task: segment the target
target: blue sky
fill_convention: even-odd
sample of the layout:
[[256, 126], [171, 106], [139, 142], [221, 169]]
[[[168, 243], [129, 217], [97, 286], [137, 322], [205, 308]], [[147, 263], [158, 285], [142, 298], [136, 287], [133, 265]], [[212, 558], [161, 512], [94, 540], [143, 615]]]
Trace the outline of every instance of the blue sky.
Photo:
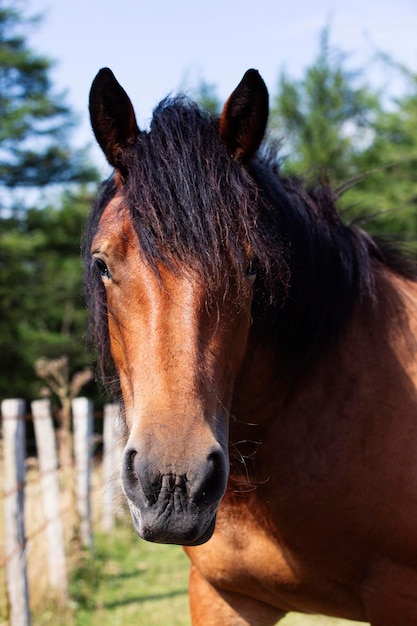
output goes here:
[[[57, 90], [67, 91], [67, 103], [79, 114], [80, 128], [76, 136], [79, 143], [93, 142], [88, 120], [87, 105], [90, 85], [100, 67], [109, 66], [132, 98], [140, 125], [147, 127], [154, 106], [168, 93], [193, 87], [201, 78], [216, 85], [219, 96], [226, 99], [247, 69], [252, 66], [259, 70], [272, 94], [276, 91], [278, 76], [283, 68], [290, 76], [299, 77], [316, 56], [320, 32], [326, 24], [331, 26], [331, 43], [352, 54], [349, 61], [353, 68], [367, 66], [367, 80], [394, 94], [396, 87], [392, 74], [381, 71], [381, 66], [372, 60], [377, 50], [387, 52], [417, 72], [417, 0], [122, 0], [27, 0], [27, 13], [44, 13], [44, 20], [29, 40], [36, 51], [47, 55], [57, 62], [53, 75]], [[99, 166], [104, 164], [104, 158], [94, 150], [93, 155]]]

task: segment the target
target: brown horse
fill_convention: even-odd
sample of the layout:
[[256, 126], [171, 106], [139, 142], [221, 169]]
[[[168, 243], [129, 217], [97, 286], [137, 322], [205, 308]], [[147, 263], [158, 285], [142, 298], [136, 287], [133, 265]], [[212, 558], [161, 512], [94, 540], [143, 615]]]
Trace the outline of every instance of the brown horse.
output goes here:
[[297, 180], [281, 176], [270, 150], [260, 149], [268, 116], [268, 92], [258, 72], [249, 70], [227, 102], [220, 118], [209, 115], [182, 96], [165, 100], [156, 108], [149, 132], [139, 131], [130, 99], [108, 69], [101, 70], [93, 82], [89, 101], [93, 131], [114, 171], [95, 206], [88, 228], [86, 262], [92, 338], [97, 347], [104, 380], [121, 394], [127, 433], [121, 478], [137, 533], [146, 540], [184, 545], [191, 562], [190, 593], [192, 620], [195, 626], [273, 625], [289, 611], [311, 612], [368, 621], [374, 626], [409, 626], [417, 623], [417, 288], [414, 267], [358, 229], [342, 224], [331, 191], [321, 186], [309, 191]]

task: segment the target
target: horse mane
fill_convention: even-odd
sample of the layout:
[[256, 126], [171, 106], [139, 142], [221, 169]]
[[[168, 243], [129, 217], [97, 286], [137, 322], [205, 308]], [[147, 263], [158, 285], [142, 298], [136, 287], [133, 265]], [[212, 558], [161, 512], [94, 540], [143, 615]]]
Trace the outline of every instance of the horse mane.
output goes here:
[[[306, 362], [323, 346], [330, 345], [339, 337], [357, 299], [365, 296], [374, 297], [374, 260], [405, 276], [416, 278], [415, 268], [401, 256], [382, 245], [358, 228], [343, 223], [337, 210], [336, 195], [327, 184], [308, 189], [300, 178], [281, 176], [278, 156], [263, 151], [246, 168], [231, 158], [220, 140], [218, 118], [203, 111], [194, 103], [182, 96], [164, 99], [155, 110], [149, 132], [141, 132], [134, 149], [127, 151], [124, 166], [126, 172], [124, 190], [125, 200], [138, 236], [141, 250], [150, 265], [166, 264], [175, 271], [191, 267], [199, 273], [207, 286], [209, 294], [231, 276], [239, 286], [245, 283], [248, 249], [256, 261], [258, 273], [255, 292], [254, 319], [266, 319], [271, 332], [280, 339], [280, 347], [296, 362]], [[100, 368], [108, 383], [115, 375], [110, 355], [104, 289], [90, 263], [90, 245], [103, 210], [116, 191], [112, 176], [103, 186], [90, 218], [85, 241], [87, 297], [90, 309], [90, 338], [99, 351]]]

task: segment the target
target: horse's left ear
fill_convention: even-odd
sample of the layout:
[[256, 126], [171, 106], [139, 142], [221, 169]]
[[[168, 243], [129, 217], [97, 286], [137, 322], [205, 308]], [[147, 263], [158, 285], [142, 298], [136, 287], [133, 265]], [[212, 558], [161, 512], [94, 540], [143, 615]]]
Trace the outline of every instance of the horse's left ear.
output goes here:
[[267, 88], [263, 80], [257, 70], [251, 69], [245, 73], [242, 79], [225, 104], [220, 120], [220, 135], [230, 154], [237, 160], [243, 163], [249, 162], [256, 152], [264, 136], [268, 117], [269, 99]]
[[95, 136], [107, 159], [112, 166], [120, 169], [123, 163], [122, 156], [126, 148], [135, 140], [139, 133], [139, 129], [137, 125], [134, 110], [128, 95], [118, 82], [110, 69], [104, 68], [99, 71], [92, 84], [89, 99], [90, 120]]

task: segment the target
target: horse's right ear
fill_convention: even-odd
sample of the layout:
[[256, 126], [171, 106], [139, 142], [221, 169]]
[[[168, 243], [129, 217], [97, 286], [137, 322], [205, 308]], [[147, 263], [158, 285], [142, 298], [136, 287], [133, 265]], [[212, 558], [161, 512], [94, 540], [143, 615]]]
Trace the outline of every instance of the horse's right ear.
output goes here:
[[122, 166], [122, 153], [137, 137], [139, 132], [132, 104], [127, 94], [118, 82], [110, 69], [104, 68], [99, 71], [92, 84], [89, 99], [89, 107], [91, 124], [96, 138], [108, 161], [113, 167], [118, 168]]
[[265, 84], [257, 70], [250, 69], [245, 74], [242, 79], [225, 104], [220, 120], [220, 136], [231, 156], [242, 163], [248, 163], [259, 147], [265, 133], [269, 109], [269, 95]]

